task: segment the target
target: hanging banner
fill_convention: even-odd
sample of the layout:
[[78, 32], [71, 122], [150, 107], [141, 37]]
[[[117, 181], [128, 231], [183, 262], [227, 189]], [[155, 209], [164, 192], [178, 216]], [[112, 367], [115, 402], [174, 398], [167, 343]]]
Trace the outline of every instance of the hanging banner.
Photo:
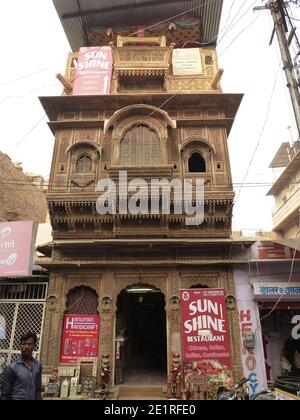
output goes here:
[[[229, 368], [231, 367], [230, 346], [230, 338], [227, 319], [226, 310], [225, 298], [223, 289], [186, 289], [180, 291], [181, 307], [182, 337], [183, 358], [184, 364], [195, 362], [210, 362], [211, 365]], [[211, 361], [217, 362], [212, 364]]]
[[27, 277], [32, 275], [33, 255], [36, 232], [34, 222], [30, 221], [24, 221], [20, 222], [14, 222], [0, 223], [0, 277], [12, 277], [25, 276]]
[[105, 47], [84, 47], [80, 48], [78, 61], [73, 88], [73, 95], [107, 95], [110, 93], [112, 74], [113, 62], [112, 51], [111, 47]]
[[173, 70], [173, 75], [177, 76], [180, 75], [199, 75], [203, 73], [202, 66], [201, 57], [199, 48], [189, 48], [185, 49], [177, 49], [173, 50], [173, 56], [172, 60]]
[[65, 315], [64, 320], [63, 334], [61, 352], [60, 362], [66, 364], [76, 363], [78, 357], [98, 357], [99, 337], [100, 319], [99, 315], [75, 315]]

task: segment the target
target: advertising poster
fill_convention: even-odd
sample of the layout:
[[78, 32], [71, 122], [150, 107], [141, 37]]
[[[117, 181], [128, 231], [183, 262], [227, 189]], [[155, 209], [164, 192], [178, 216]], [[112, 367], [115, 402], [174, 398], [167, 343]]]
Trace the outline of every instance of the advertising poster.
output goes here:
[[0, 223], [0, 277], [10, 277], [25, 276], [27, 277], [32, 275], [32, 267], [33, 259], [32, 259], [35, 241], [34, 224], [32, 221], [23, 221], [19, 222], [14, 222]]
[[98, 357], [99, 336], [100, 320], [99, 315], [65, 315], [64, 319], [64, 323], [62, 343], [60, 362], [66, 364], [71, 364], [76, 363], [78, 357]]
[[78, 65], [76, 71], [73, 89], [73, 95], [106, 95], [110, 93], [113, 64], [112, 47], [82, 47], [79, 52]]
[[230, 338], [227, 320], [224, 289], [190, 289], [190, 290], [180, 290], [181, 306], [183, 360], [185, 364], [191, 363], [195, 361], [200, 362], [209, 362], [212, 368], [231, 368], [230, 343]]

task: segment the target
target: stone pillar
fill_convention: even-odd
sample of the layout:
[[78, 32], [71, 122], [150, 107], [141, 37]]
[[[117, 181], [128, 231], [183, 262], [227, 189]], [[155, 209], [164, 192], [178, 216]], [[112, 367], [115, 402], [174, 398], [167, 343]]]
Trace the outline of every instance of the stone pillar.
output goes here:
[[170, 273], [167, 285], [166, 305], [167, 315], [168, 341], [168, 374], [172, 367], [172, 353], [179, 353], [182, 359], [181, 339], [180, 316], [179, 294], [180, 284], [180, 276], [177, 269], [173, 269]]

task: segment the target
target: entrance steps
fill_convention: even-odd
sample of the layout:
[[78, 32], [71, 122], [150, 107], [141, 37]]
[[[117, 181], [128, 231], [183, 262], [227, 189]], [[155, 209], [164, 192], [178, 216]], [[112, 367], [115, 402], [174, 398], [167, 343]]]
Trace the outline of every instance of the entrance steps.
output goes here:
[[166, 396], [166, 391], [164, 386], [152, 386], [146, 385], [148, 386], [138, 385], [123, 385], [119, 387], [118, 400], [164, 400]]

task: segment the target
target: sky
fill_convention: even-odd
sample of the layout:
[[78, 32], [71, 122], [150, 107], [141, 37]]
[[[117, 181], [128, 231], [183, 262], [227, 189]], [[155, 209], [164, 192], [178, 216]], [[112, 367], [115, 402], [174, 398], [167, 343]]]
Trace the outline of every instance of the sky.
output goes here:
[[[272, 210], [274, 206], [273, 198], [265, 196], [277, 174], [268, 168], [281, 142], [297, 140], [293, 113], [276, 38], [269, 47], [273, 22], [269, 11], [253, 12], [253, 7], [263, 5], [262, 0], [224, 0], [218, 47], [219, 66], [225, 70], [222, 81], [222, 88], [225, 93], [243, 93], [244, 97], [228, 140], [233, 180], [236, 193], [236, 203], [234, 207], [233, 229], [252, 233], [257, 230], [272, 230]], [[10, 156], [14, 162], [22, 162], [24, 171], [39, 174], [47, 178], [50, 172], [54, 140], [53, 136], [47, 125], [47, 119], [37, 96], [53, 96], [61, 94], [62, 88], [55, 76], [58, 72], [64, 73], [67, 55], [71, 50], [51, 0], [15, 0], [3, 2], [1, 6], [2, 19], [0, 29], [1, 49], [0, 82], [0, 111], [1, 125], [0, 150]], [[300, 20], [300, 8], [293, 8], [293, 16]], [[295, 24], [300, 24], [296, 19]]]

